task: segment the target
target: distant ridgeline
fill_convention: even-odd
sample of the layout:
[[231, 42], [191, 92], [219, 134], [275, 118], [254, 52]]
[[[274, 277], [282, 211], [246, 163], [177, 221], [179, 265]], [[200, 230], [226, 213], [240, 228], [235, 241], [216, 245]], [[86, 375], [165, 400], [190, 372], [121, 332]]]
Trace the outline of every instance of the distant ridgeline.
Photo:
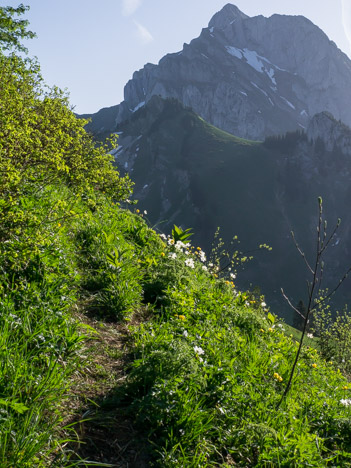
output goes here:
[[[350, 242], [351, 156], [351, 89], [351, 62], [320, 29], [304, 17], [280, 16], [250, 18], [229, 3], [211, 19], [208, 27], [179, 53], [166, 55], [157, 65], [148, 64], [134, 75], [125, 88], [125, 100], [119, 105], [101, 110], [92, 116], [87, 128], [98, 139], [102, 139], [112, 132], [119, 134], [119, 146], [114, 155], [119, 169], [129, 173], [135, 184], [134, 196], [147, 211], [151, 223], [167, 233], [173, 224], [194, 228], [196, 242], [209, 250], [217, 226], [221, 227], [221, 235], [228, 243], [235, 234], [241, 239], [240, 250], [252, 253], [254, 259], [237, 278], [242, 287], [258, 285], [271, 303], [283, 305], [279, 288], [284, 288], [295, 303], [306, 296], [305, 267], [291, 240], [290, 231], [294, 230], [296, 237], [307, 253], [313, 254], [317, 217], [317, 196], [323, 196], [324, 209], [330, 225], [340, 216], [342, 225], [326, 259], [325, 287], [332, 285], [351, 262]], [[339, 294], [339, 305], [349, 298], [346, 283]], [[272, 252], [254, 250], [262, 243], [270, 244]]]

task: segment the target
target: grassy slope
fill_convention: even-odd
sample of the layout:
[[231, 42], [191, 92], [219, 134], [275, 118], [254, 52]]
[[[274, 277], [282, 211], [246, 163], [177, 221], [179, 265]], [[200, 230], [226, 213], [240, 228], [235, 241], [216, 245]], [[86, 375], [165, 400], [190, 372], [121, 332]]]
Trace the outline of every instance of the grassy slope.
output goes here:
[[[121, 430], [118, 421], [134, 422], [134, 431], [147, 442], [147, 457], [157, 466], [295, 466], [348, 466], [350, 426], [347, 407], [339, 403], [347, 394], [345, 379], [329, 364], [322, 361], [313, 349], [305, 349], [291, 393], [280, 409], [276, 410], [296, 347], [296, 342], [283, 334], [277, 323], [272, 324], [258, 297], [236, 291], [228, 278], [217, 278], [216, 270], [205, 270], [195, 251], [163, 240], [148, 227], [141, 216], [118, 208], [102, 195], [93, 204], [81, 199], [75, 200], [73, 210], [80, 215], [43, 228], [50, 230], [51, 242], [39, 253], [38, 262], [22, 281], [23, 288], [9, 293], [10, 283], [2, 291], [1, 336], [7, 339], [6, 357], [9, 363], [21, 360], [22, 364], [15, 369], [16, 377], [9, 374], [10, 364], [2, 381], [2, 401], [7, 401], [6, 413], [2, 412], [1, 453], [2, 466], [71, 466], [72, 453], [58, 448], [55, 435], [63, 418], [67, 421], [77, 405], [69, 402], [73, 396], [62, 382], [72, 380], [75, 397], [77, 370], [90, 382], [99, 369], [84, 359], [85, 349], [71, 315], [77, 307], [96, 321], [92, 323], [98, 330], [100, 321], [122, 321], [131, 317], [136, 310], [147, 307], [149, 311], [148, 321], [129, 326], [133, 337], [130, 347], [128, 378], [98, 387], [96, 395], [103, 396], [105, 416], [119, 414], [109, 420]], [[109, 350], [109, 365], [112, 373], [111, 358], [120, 361], [121, 355], [102, 341], [98, 354], [107, 346]], [[89, 452], [90, 460], [102, 461], [98, 441], [93, 452]], [[104, 356], [98, 366], [104, 366]]]

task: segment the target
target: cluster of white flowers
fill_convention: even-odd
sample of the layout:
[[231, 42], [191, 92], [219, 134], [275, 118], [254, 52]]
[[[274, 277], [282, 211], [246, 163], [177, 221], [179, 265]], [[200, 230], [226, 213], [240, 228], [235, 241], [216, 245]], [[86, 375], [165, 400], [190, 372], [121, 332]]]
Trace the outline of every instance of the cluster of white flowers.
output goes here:
[[236, 275], [234, 273], [230, 273], [230, 277], [231, 279], [235, 279], [236, 277]]
[[188, 333], [186, 329], [185, 331], [184, 329], [183, 334], [184, 337], [188, 337]]
[[165, 234], [161, 233], [160, 236], [160, 238], [166, 241], [167, 240], [167, 236]]
[[180, 242], [179, 239], [174, 245], [175, 247], [178, 251], [182, 251], [183, 249], [187, 249], [186, 243], [185, 245], [181, 240]]
[[315, 336], [311, 333], [307, 333], [307, 337], [311, 339], [315, 338], [313, 337]]
[[205, 252], [201, 250], [200, 252], [199, 250], [199, 258], [201, 262], [206, 262], [206, 257]]
[[185, 260], [185, 265], [191, 268], [195, 268], [195, 264], [193, 259], [191, 258]]
[[195, 353], [199, 355], [203, 355], [205, 352], [201, 347], [195, 346], [194, 349]]
[[172, 259], [176, 259], [177, 258], [177, 254], [174, 252], [170, 253], [169, 253], [168, 257]]
[[342, 399], [341, 398], [340, 403], [345, 406], [350, 406], [351, 404], [351, 399]]
[[208, 269], [204, 264], [202, 267], [203, 272], [204, 271], [208, 271]]

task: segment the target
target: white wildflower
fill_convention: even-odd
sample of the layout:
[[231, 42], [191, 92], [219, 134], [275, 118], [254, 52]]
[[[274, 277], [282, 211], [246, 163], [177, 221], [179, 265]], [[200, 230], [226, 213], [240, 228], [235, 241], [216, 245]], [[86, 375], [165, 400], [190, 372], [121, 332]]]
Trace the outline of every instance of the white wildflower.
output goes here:
[[144, 210], [144, 214], [147, 215], [147, 210]]
[[314, 337], [312, 333], [307, 333], [307, 337], [311, 339], [315, 338]]
[[265, 302], [261, 302], [261, 307], [265, 308], [266, 307], [266, 303]]
[[236, 275], [234, 273], [230, 273], [230, 277], [231, 279], [235, 279], [236, 277]]
[[184, 248], [186, 248], [186, 245], [181, 241], [177, 241], [175, 244], [175, 248], [180, 251], [181, 250]]
[[186, 266], [190, 267], [191, 268], [195, 268], [195, 264], [193, 259], [189, 258], [190, 259], [186, 259], [185, 262]]
[[184, 337], [188, 337], [188, 333], [186, 329], [185, 331], [184, 329], [183, 334]]
[[167, 239], [166, 235], [162, 233], [161, 235], [160, 233], [160, 237], [164, 240], [168, 240]]
[[208, 269], [204, 264], [202, 267], [202, 270], [207, 271], [208, 271]]
[[173, 253], [169, 253], [168, 258], [175, 259], [177, 258], [177, 255], [174, 251]]
[[214, 265], [213, 263], [209, 263], [208, 265], [211, 269]]
[[342, 399], [341, 398], [340, 403], [345, 406], [350, 406], [351, 404], [351, 399]]
[[206, 256], [204, 252], [202, 251], [200, 251], [199, 254], [199, 258], [201, 262], [206, 262]]
[[201, 347], [195, 346], [194, 349], [195, 353], [199, 355], [203, 355], [205, 352]]

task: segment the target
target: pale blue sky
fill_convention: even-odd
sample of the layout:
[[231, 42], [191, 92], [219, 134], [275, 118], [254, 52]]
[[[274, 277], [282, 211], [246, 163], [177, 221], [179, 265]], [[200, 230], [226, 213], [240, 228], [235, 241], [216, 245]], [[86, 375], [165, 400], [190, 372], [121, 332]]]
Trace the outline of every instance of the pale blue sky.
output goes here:
[[[101, 108], [117, 104], [123, 100], [123, 88], [135, 70], [141, 69], [146, 62], [157, 63], [166, 53], [180, 51], [184, 42], [188, 42], [199, 35], [202, 28], [206, 27], [211, 17], [229, 1], [222, 0], [30, 0], [22, 2], [31, 6], [27, 16], [31, 24], [31, 28], [39, 37], [27, 43], [30, 54], [38, 57], [44, 77], [49, 85], [55, 84], [61, 88], [67, 88], [70, 93], [70, 100], [77, 113], [94, 113]], [[261, 14], [269, 16], [275, 13], [283, 14], [304, 15], [316, 24], [346, 53], [350, 56], [351, 28], [351, 0], [234, 0], [230, 2], [235, 4], [245, 13], [250, 16]], [[0, 0], [0, 6], [16, 6], [21, 2], [10, 0], [6, 1]]]

